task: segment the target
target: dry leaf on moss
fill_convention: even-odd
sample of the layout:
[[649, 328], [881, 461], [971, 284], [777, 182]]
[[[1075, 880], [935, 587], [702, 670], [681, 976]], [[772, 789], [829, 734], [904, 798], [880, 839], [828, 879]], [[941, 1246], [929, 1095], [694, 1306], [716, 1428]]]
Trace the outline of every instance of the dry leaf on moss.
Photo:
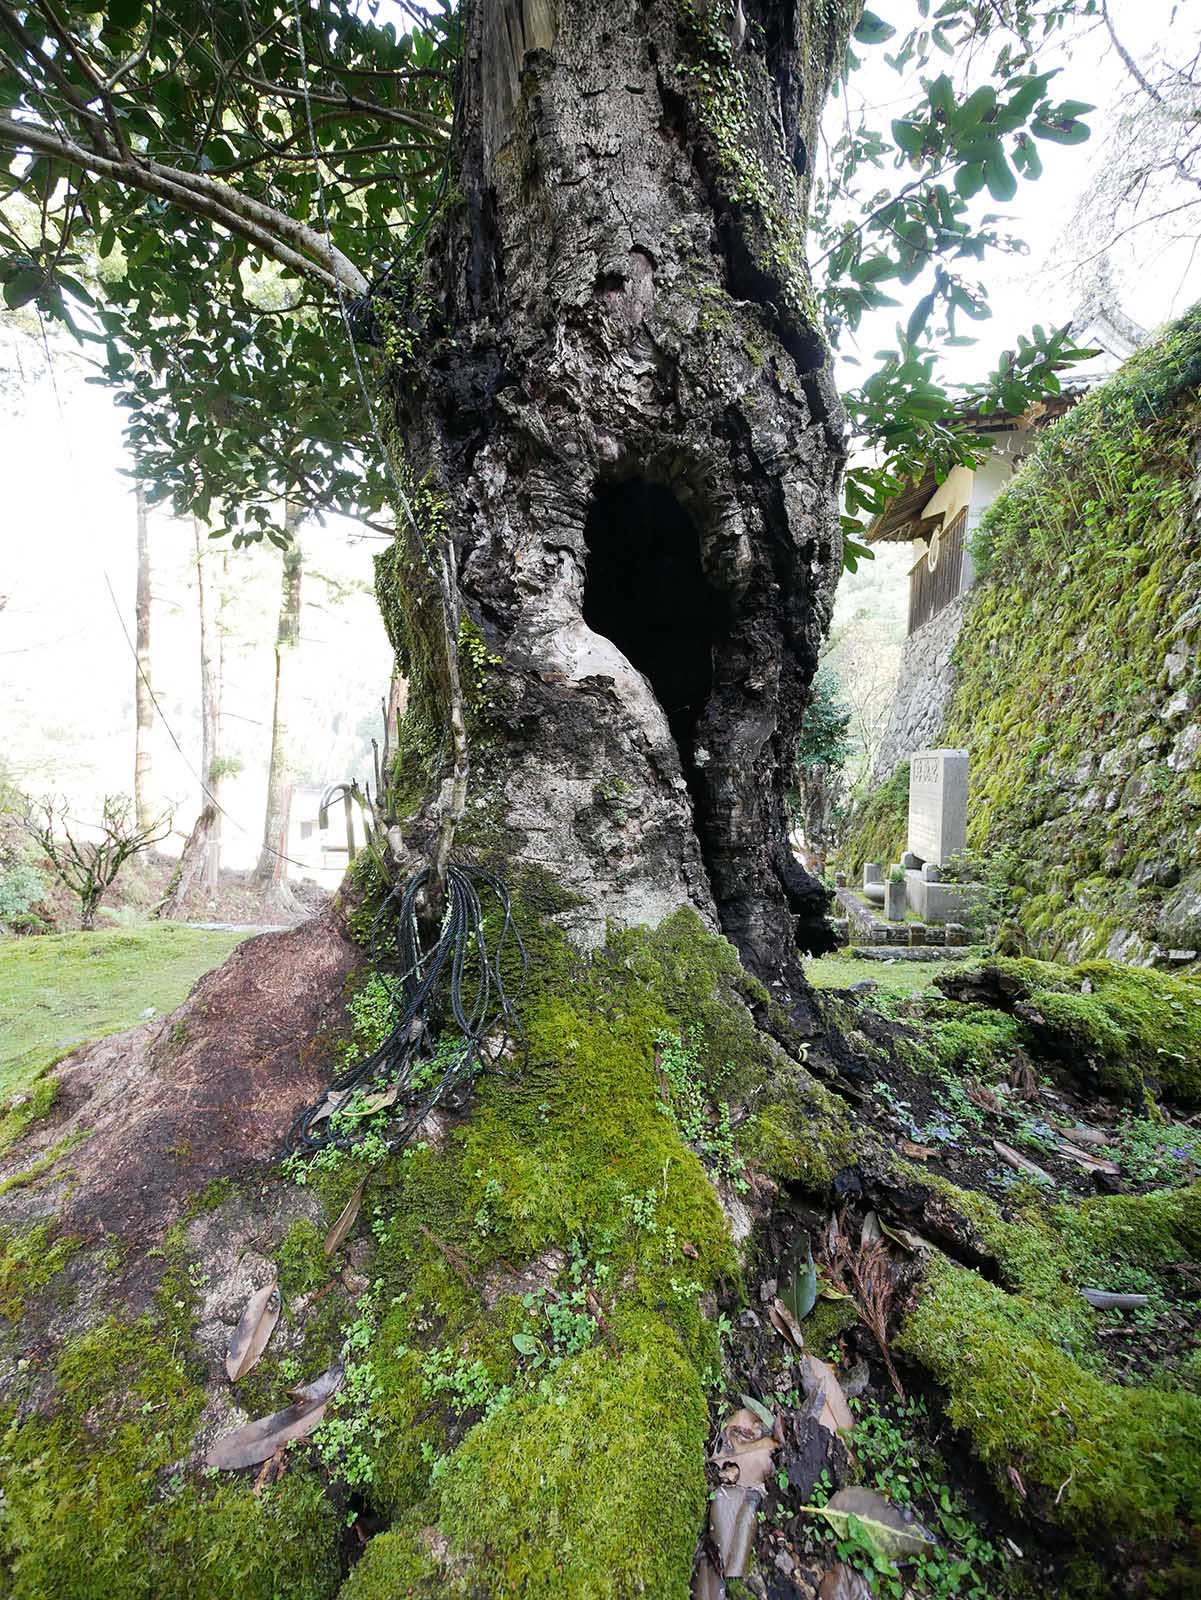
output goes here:
[[275, 1281], [255, 1292], [250, 1298], [230, 1339], [226, 1359], [227, 1374], [231, 1382], [236, 1382], [257, 1364], [279, 1319], [281, 1304], [280, 1291]]
[[288, 1392], [294, 1399], [301, 1402], [324, 1403], [333, 1395], [340, 1386], [344, 1375], [344, 1364], [339, 1360], [310, 1383], [292, 1388]]
[[332, 1256], [348, 1236], [357, 1218], [365, 1186], [366, 1177], [355, 1188], [342, 1211], [330, 1229], [324, 1243], [324, 1253], [326, 1257]]
[[305, 1400], [245, 1425], [215, 1442], [206, 1458], [206, 1466], [227, 1470], [234, 1470], [258, 1464], [272, 1456], [283, 1446], [312, 1432], [324, 1418], [325, 1404]]

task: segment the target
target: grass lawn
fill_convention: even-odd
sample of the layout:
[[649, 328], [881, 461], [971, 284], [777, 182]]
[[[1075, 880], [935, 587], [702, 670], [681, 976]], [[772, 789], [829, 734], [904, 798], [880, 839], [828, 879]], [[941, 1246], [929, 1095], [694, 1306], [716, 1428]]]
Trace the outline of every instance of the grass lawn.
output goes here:
[[199, 977], [221, 963], [246, 934], [200, 930], [169, 923], [154, 923], [134, 928], [0, 940], [0, 1098], [22, 1088], [74, 1046], [135, 1025], [149, 1006], [161, 1016], [181, 1003]]
[[855, 983], [866, 979], [876, 982], [882, 990], [905, 995], [913, 995], [925, 991], [940, 973], [957, 966], [963, 966], [962, 962], [939, 960], [926, 962], [900, 960], [890, 963], [837, 954], [809, 960], [804, 963], [806, 975], [813, 986], [819, 989], [844, 989]]

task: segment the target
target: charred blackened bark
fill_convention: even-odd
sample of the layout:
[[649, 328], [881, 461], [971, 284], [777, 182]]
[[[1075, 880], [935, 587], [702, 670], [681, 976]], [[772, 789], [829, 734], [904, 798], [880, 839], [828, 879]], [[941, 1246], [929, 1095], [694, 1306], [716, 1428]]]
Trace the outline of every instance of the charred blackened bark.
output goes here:
[[[567, 918], [580, 938], [599, 938], [606, 918], [648, 922], [687, 902], [723, 929], [761, 979], [802, 991], [797, 951], [829, 948], [826, 891], [795, 861], [787, 841], [785, 799], [798, 732], [841, 558], [835, 496], [843, 457], [842, 422], [803, 266], [803, 218], [814, 123], [852, 16], [841, 0], [761, 0], [732, 11], [722, 0], [479, 0], [469, 8], [455, 135], [457, 202], [440, 223], [412, 308], [381, 307], [405, 471], [424, 538], [441, 529], [453, 540], [463, 611], [473, 734], [472, 816], [503, 817], [510, 853], [550, 870], [580, 901]], [[412, 715], [436, 726], [436, 637], [415, 534], [381, 564], [381, 599], [415, 689]]]

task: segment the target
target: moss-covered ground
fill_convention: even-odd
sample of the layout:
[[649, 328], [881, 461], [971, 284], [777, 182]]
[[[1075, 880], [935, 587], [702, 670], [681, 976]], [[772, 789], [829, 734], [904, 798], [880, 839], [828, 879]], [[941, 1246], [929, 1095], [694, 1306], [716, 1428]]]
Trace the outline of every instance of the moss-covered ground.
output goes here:
[[[530, 882], [517, 907], [532, 959], [520, 1006], [523, 1036], [478, 1083], [470, 1105], [396, 1157], [369, 1139], [362, 1153], [298, 1163], [243, 1192], [224, 1184], [203, 1193], [156, 1253], [158, 1289], [136, 1316], [107, 1293], [58, 1345], [29, 1344], [0, 1437], [6, 1500], [0, 1542], [16, 1599], [226, 1594], [378, 1600], [395, 1596], [686, 1597], [709, 1500], [712, 1427], [749, 1391], [798, 1441], [805, 1402], [797, 1359], [766, 1318], [762, 1281], [795, 1277], [810, 1247], [827, 1294], [805, 1318], [806, 1347], [831, 1361], [842, 1382], [863, 1368], [851, 1456], [837, 1451], [806, 1481], [799, 1455], [774, 1475], [757, 1542], [765, 1571], [786, 1559], [817, 1580], [837, 1550], [826, 1523], [804, 1509], [858, 1476], [931, 1523], [941, 1547], [903, 1575], [851, 1536], [836, 1552], [873, 1573], [877, 1592], [920, 1600], [1104, 1592], [1113, 1572], [1153, 1563], [1164, 1595], [1189, 1593], [1187, 1528], [1201, 1511], [1196, 1282], [1176, 1269], [1201, 1254], [1201, 1134], [1146, 1097], [1125, 1105], [1094, 1072], [1080, 1074], [1019, 1009], [884, 988], [865, 998], [825, 990], [831, 1033], [790, 1054], [754, 1024], [753, 1014], [788, 1038], [783, 1020], [725, 943], [683, 911], [655, 930], [614, 931], [603, 950], [579, 954], [533, 908], [554, 908], [551, 888]], [[346, 1379], [314, 1437], [288, 1453], [282, 1477], [256, 1494], [251, 1473], [205, 1475], [192, 1452], [198, 1429], [233, 1425], [223, 1368], [194, 1343], [209, 1276], [206, 1243], [249, 1209], [254, 1248], [276, 1260], [285, 1305], [279, 1331], [232, 1397], [252, 1417], [286, 1404], [291, 1387], [343, 1358]], [[25, 1331], [69, 1312], [80, 1283], [120, 1282], [121, 1250], [56, 1234], [53, 1223], [7, 1234], [0, 1263], [0, 1335], [16, 1357]], [[1138, 1028], [1109, 1014], [1125, 973], [1097, 973], [1087, 995], [1070, 969], [1017, 966], [1026, 1001], [1073, 993], [1106, 1017], [1083, 1053], [1099, 1060], [1182, 1047], [1176, 990], [1143, 973]], [[903, 1381], [923, 1399], [895, 1400], [853, 1271], [869, 1211], [884, 1223], [885, 1325]], [[1061, 1153], [1059, 1126], [1093, 1125], [1123, 1193], [1097, 1194], [1093, 1172]], [[348, 999], [358, 1049], [388, 1024], [364, 985]], [[324, 1231], [363, 1179], [362, 1206], [347, 1240], [327, 1258]], [[1137, 1312], [1093, 1310], [1080, 1287], [1146, 1295]], [[1045, 1184], [1005, 1164], [993, 1141], [1018, 1149], [1046, 1172]], [[272, 1221], [295, 1183], [314, 1201], [302, 1220]]]
[[177, 1006], [200, 977], [221, 963], [246, 934], [195, 929], [164, 922], [113, 930], [0, 940], [0, 1098], [27, 1086], [49, 1065], [80, 1044], [135, 1025], [149, 1007], [160, 1016]]
[[953, 961], [912, 961], [901, 959], [889, 962], [856, 957], [848, 952], [836, 952], [828, 956], [808, 959], [805, 963], [805, 974], [811, 984], [819, 990], [848, 988], [853, 984], [869, 981], [876, 983], [886, 993], [908, 996], [919, 994], [930, 988], [941, 973], [955, 969], [960, 963]]

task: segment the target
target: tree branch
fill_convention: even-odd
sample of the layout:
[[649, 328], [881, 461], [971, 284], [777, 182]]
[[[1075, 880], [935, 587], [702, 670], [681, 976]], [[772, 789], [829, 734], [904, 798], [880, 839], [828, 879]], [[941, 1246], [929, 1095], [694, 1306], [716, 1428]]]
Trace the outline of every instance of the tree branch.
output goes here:
[[329, 290], [361, 295], [367, 292], [368, 281], [352, 262], [314, 230], [279, 211], [210, 178], [160, 164], [144, 157], [115, 158], [86, 148], [36, 125], [0, 117], [0, 143], [56, 158], [87, 173], [169, 200], [195, 215], [205, 217], [251, 243], [281, 263], [321, 283]]

